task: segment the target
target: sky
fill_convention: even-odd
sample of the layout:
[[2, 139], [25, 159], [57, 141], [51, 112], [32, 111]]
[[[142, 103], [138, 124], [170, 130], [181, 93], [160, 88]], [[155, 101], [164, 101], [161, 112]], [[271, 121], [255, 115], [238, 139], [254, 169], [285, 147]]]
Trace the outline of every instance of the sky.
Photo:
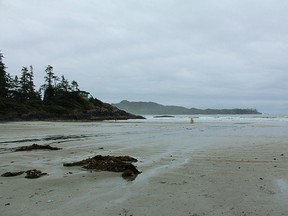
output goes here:
[[288, 0], [114, 0], [0, 0], [0, 49], [3, 54], [7, 72], [13, 76], [21, 74], [22, 67], [33, 65], [37, 89], [44, 83], [45, 69], [47, 65], [52, 65], [57, 76], [64, 75], [69, 81], [76, 80], [81, 90], [88, 91], [96, 98], [109, 103], [117, 103], [122, 100], [137, 101], [151, 101], [166, 105], [175, 105], [199, 108], [254, 108], [263, 113], [288, 114]]

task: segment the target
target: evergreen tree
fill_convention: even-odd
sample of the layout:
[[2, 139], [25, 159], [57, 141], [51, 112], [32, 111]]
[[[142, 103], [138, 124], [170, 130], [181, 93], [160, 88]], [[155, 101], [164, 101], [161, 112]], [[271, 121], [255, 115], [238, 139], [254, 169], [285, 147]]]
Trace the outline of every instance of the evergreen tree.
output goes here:
[[5, 68], [6, 70], [5, 64], [4, 64], [2, 59], [5, 57], [3, 55], [0, 51], [0, 97], [8, 97], [9, 85], [9, 74], [6, 73]]
[[20, 90], [21, 96], [20, 100], [24, 102], [25, 100], [26, 102], [28, 98], [29, 100], [29, 81], [28, 68], [26, 67], [22, 67], [20, 81]]
[[44, 77], [45, 79], [46, 84], [45, 82], [46, 86], [47, 84], [47, 88], [51, 88], [53, 83], [54, 76], [53, 67], [50, 65], [48, 65], [45, 70], [46, 74], [46, 76]]
[[71, 87], [72, 91], [80, 91], [78, 83], [74, 80], [71, 82]]
[[53, 67], [50, 65], [48, 65], [45, 70], [46, 74], [45, 79], [45, 83], [42, 87], [44, 90], [44, 101], [51, 99], [55, 94], [55, 89], [53, 85], [53, 81], [55, 78], [54, 72], [53, 71]]
[[68, 92], [71, 88], [71, 86], [70, 86], [68, 81], [63, 74], [61, 77], [61, 81], [59, 85], [60, 90], [66, 92]]
[[17, 75], [14, 78], [10, 77], [9, 94], [9, 96], [8, 97], [13, 99], [18, 100], [21, 98], [21, 89], [20, 82]]
[[[23, 67], [22, 70], [21, 77], [19, 82], [20, 86], [20, 98], [17, 98], [21, 101], [26, 102], [31, 102], [37, 100], [35, 99], [40, 99], [35, 91], [34, 79], [34, 75], [33, 68], [34, 67], [30, 66], [30, 72], [27, 67]], [[17, 84], [15, 80], [14, 85], [18, 85]]]
[[27, 76], [28, 80], [28, 91], [30, 99], [35, 99], [36, 94], [35, 90], [34, 79], [34, 72], [32, 64], [30, 67], [30, 70], [28, 74], [27, 73], [28, 77]]

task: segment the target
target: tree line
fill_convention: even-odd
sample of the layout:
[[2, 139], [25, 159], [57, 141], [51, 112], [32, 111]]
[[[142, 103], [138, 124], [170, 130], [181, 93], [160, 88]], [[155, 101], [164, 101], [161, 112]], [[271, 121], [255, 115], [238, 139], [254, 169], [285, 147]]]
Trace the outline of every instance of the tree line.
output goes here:
[[48, 65], [45, 69], [44, 84], [40, 86], [39, 90], [36, 90], [34, 82], [34, 73], [33, 66], [27, 67], [23, 66], [21, 72], [20, 76], [17, 75], [13, 76], [9, 74], [6, 70], [7, 68], [3, 61], [4, 56], [0, 51], [0, 99], [4, 98], [12, 100], [16, 102], [28, 104], [43, 103], [48, 103], [53, 100], [53, 98], [57, 97], [66, 93], [72, 92], [76, 92], [80, 91], [78, 83], [74, 80], [70, 83], [63, 75], [60, 77], [55, 75], [52, 65]]

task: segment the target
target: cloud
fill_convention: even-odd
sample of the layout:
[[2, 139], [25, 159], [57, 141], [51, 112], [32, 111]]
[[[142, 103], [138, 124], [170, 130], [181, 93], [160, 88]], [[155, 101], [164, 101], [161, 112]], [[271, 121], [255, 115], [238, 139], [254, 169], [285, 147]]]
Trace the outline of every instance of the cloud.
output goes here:
[[59, 75], [63, 74], [70, 80], [77, 80], [81, 88], [91, 92], [94, 96], [109, 102], [117, 102], [123, 99], [156, 101], [166, 104], [185, 105], [191, 107], [254, 107], [267, 112], [283, 112], [287, 107], [287, 86], [285, 82], [288, 78], [287, 71], [288, 27], [286, 29], [288, 2], [283, 0], [274, 1], [256, 0], [230, 1], [226, 0], [182, 1], [169, 0], [123, 1], [110, 0], [104, 1], [66, 1], [44, 1], [28, 0], [24, 2], [19, 0], [1, 1], [0, 14], [1, 33], [0, 37], [2, 53], [6, 56], [5, 62], [11, 75], [19, 73], [22, 66], [33, 65], [38, 86], [43, 80], [45, 66], [51, 64]]

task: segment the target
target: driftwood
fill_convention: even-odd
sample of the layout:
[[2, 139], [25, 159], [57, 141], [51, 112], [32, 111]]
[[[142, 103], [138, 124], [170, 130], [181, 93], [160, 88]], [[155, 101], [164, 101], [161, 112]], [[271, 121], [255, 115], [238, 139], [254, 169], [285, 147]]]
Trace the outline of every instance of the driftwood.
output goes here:
[[102, 171], [123, 172], [122, 177], [128, 180], [134, 180], [141, 172], [137, 170], [137, 168], [131, 163], [133, 162], [137, 162], [137, 159], [134, 158], [129, 156], [108, 156], [96, 155], [95, 157], [71, 163], [64, 163], [63, 166], [81, 166], [86, 169], [93, 169]]
[[49, 145], [43, 145], [33, 144], [29, 146], [24, 146], [16, 148], [15, 151], [25, 151], [40, 150], [60, 150], [61, 148], [56, 147], [52, 147]]

